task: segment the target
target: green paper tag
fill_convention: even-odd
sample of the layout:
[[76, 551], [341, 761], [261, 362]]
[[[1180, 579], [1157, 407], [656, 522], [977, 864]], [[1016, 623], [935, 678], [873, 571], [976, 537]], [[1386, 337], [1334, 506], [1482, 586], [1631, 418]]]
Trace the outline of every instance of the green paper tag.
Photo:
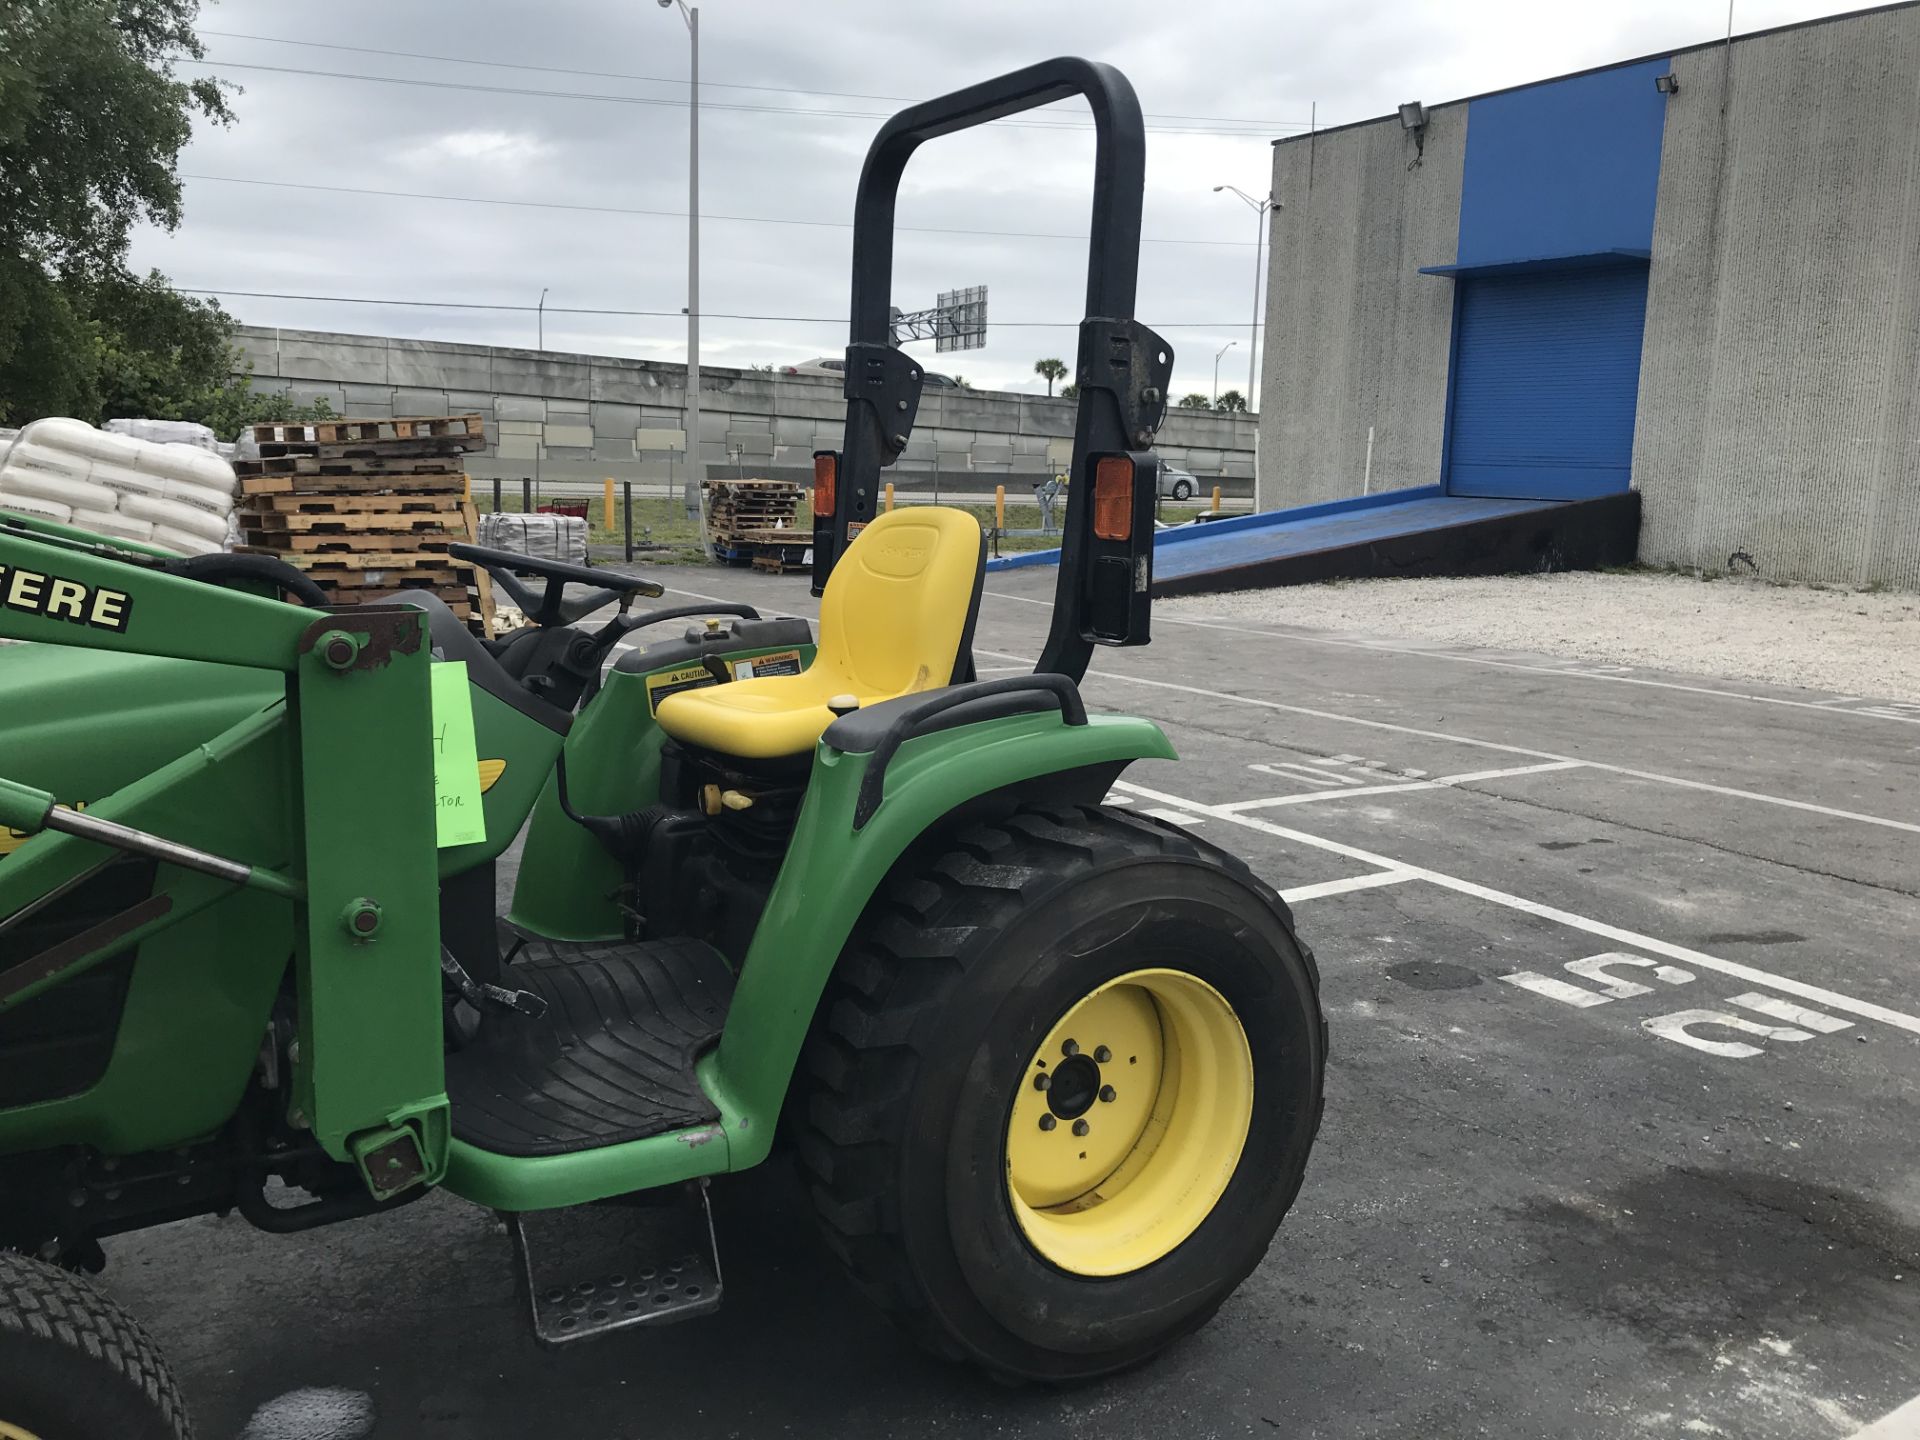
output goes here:
[[466, 661], [436, 662], [431, 666], [431, 705], [435, 776], [436, 836], [438, 847], [445, 848], [485, 841], [486, 831], [478, 768], [478, 759]]

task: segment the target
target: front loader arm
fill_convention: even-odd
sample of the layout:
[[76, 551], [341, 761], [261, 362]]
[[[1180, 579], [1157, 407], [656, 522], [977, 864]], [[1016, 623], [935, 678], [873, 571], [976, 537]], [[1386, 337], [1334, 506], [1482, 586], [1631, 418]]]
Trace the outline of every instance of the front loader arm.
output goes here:
[[[162, 859], [157, 895], [181, 868], [190, 871], [191, 890], [256, 882], [279, 890], [294, 910], [293, 947], [300, 1005], [291, 1115], [335, 1158], [355, 1162], [376, 1196], [438, 1179], [445, 1168], [447, 1130], [442, 1064], [436, 826], [426, 616], [415, 608], [370, 606], [324, 614], [166, 573], [144, 556], [0, 514], [0, 638], [238, 665], [284, 675], [285, 705], [269, 707], [264, 723], [283, 731], [270, 794], [197, 795], [193, 803], [282, 811], [283, 839], [265, 855], [213, 855], [232, 866], [228, 876]], [[39, 870], [54, 888], [125, 846], [95, 826], [89, 832], [36, 839], [10, 857], [0, 883], [0, 976], [37, 958], [7, 954], [4, 926], [51, 892], [20, 893]], [[142, 807], [152, 837], [165, 842], [169, 798], [164, 769], [90, 807], [89, 813], [113, 820], [122, 805]], [[40, 795], [13, 784], [0, 802], [10, 820], [46, 821]], [[178, 918], [128, 912], [118, 917], [120, 943]], [[56, 965], [30, 984], [57, 983], [68, 971]], [[218, 741], [175, 763], [190, 770]], [[285, 964], [283, 952], [258, 955], [262, 966]], [[197, 811], [189, 809], [175, 827], [193, 828]]]

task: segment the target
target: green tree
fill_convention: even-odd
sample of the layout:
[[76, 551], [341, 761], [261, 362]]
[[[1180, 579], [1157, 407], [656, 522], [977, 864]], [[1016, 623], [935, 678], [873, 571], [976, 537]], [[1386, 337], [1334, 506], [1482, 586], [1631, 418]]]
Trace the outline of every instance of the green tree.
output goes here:
[[1212, 409], [1211, 401], [1206, 394], [1199, 392], [1190, 392], [1181, 398], [1177, 403], [1178, 407], [1185, 408]]
[[96, 421], [109, 413], [200, 420], [226, 432], [266, 409], [286, 407], [237, 378], [231, 318], [214, 303], [178, 295], [158, 273], [139, 279], [124, 264], [132, 227], [139, 221], [172, 230], [182, 217], [177, 159], [197, 119], [225, 125], [233, 119], [217, 81], [178, 78], [174, 61], [204, 54], [194, 31], [200, 0], [0, 0], [0, 424], [60, 413]]
[[1079, 387], [1077, 382], [1070, 382], [1062, 387], [1059, 393], [1060, 398], [1077, 399], [1079, 395]]
[[1232, 412], [1243, 412], [1247, 410], [1246, 398], [1238, 390], [1229, 390], [1221, 394], [1213, 408], [1219, 411]]
[[1069, 372], [1064, 362], [1057, 358], [1043, 358], [1034, 363], [1034, 372], [1046, 380], [1048, 388], [1048, 395], [1052, 396], [1055, 382], [1065, 378]]

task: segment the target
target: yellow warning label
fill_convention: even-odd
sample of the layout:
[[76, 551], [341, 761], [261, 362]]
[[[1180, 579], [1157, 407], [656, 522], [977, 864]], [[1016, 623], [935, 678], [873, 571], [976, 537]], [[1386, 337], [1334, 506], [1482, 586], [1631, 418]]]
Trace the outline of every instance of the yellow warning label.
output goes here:
[[802, 667], [800, 652], [796, 649], [769, 653], [765, 655], [730, 662], [735, 679], [761, 678], [778, 675], [795, 675], [801, 673]]
[[648, 676], [646, 681], [650, 711], [656, 713], [660, 702], [669, 695], [718, 683], [715, 677], [702, 666], [691, 666], [661, 672]]

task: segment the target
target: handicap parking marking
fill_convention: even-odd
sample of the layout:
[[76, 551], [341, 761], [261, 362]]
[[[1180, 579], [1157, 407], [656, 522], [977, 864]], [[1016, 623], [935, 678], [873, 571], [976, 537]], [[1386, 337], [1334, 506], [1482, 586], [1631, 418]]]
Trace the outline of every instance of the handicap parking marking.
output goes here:
[[[1839, 1015], [1877, 1022], [1920, 1037], [1920, 1018], [1879, 1004], [1660, 939], [1455, 876], [1274, 823], [1229, 807], [1210, 805], [1122, 780], [1114, 788], [1135, 798], [1213, 818], [1297, 844], [1335, 854], [1372, 867], [1371, 873], [1421, 881], [1580, 931], [1625, 948], [1570, 962], [1571, 980], [1521, 970], [1505, 980], [1516, 989], [1583, 1010], [1662, 993], [1662, 989], [1691, 984], [1704, 972], [1758, 988], [1715, 1002], [1718, 1007], [1739, 1006], [1784, 1023], [1768, 1026], [1720, 1008], [1688, 1007], [1641, 1025], [1644, 1032], [1709, 1054], [1744, 1059], [1754, 1037], [1795, 1044], [1850, 1027]], [[1744, 1034], [1746, 1039], [1720, 1040], [1696, 1034], [1694, 1027], [1709, 1025]], [[1345, 893], [1340, 888], [1303, 887], [1322, 894]], [[1792, 1005], [1777, 996], [1789, 996], [1805, 1005]]]
[[[1748, 1060], [1766, 1053], [1764, 1047], [1750, 1039], [1720, 1039], [1696, 1033], [1697, 1026], [1778, 1042], [1799, 1043], [1854, 1028], [1853, 1021], [1751, 989], [1717, 1003], [1753, 1012], [1780, 1023], [1764, 1024], [1726, 1009], [1688, 1008], [1640, 1019], [1639, 1026], [1646, 1033], [1716, 1057]], [[1577, 1009], [1591, 1009], [1618, 1001], [1658, 995], [1657, 987], [1613, 973], [1617, 967], [1640, 972], [1668, 987], [1691, 985], [1698, 978], [1690, 971], [1616, 950], [1567, 962], [1562, 969], [1592, 983], [1582, 984], [1524, 969], [1496, 977], [1510, 986]]]

